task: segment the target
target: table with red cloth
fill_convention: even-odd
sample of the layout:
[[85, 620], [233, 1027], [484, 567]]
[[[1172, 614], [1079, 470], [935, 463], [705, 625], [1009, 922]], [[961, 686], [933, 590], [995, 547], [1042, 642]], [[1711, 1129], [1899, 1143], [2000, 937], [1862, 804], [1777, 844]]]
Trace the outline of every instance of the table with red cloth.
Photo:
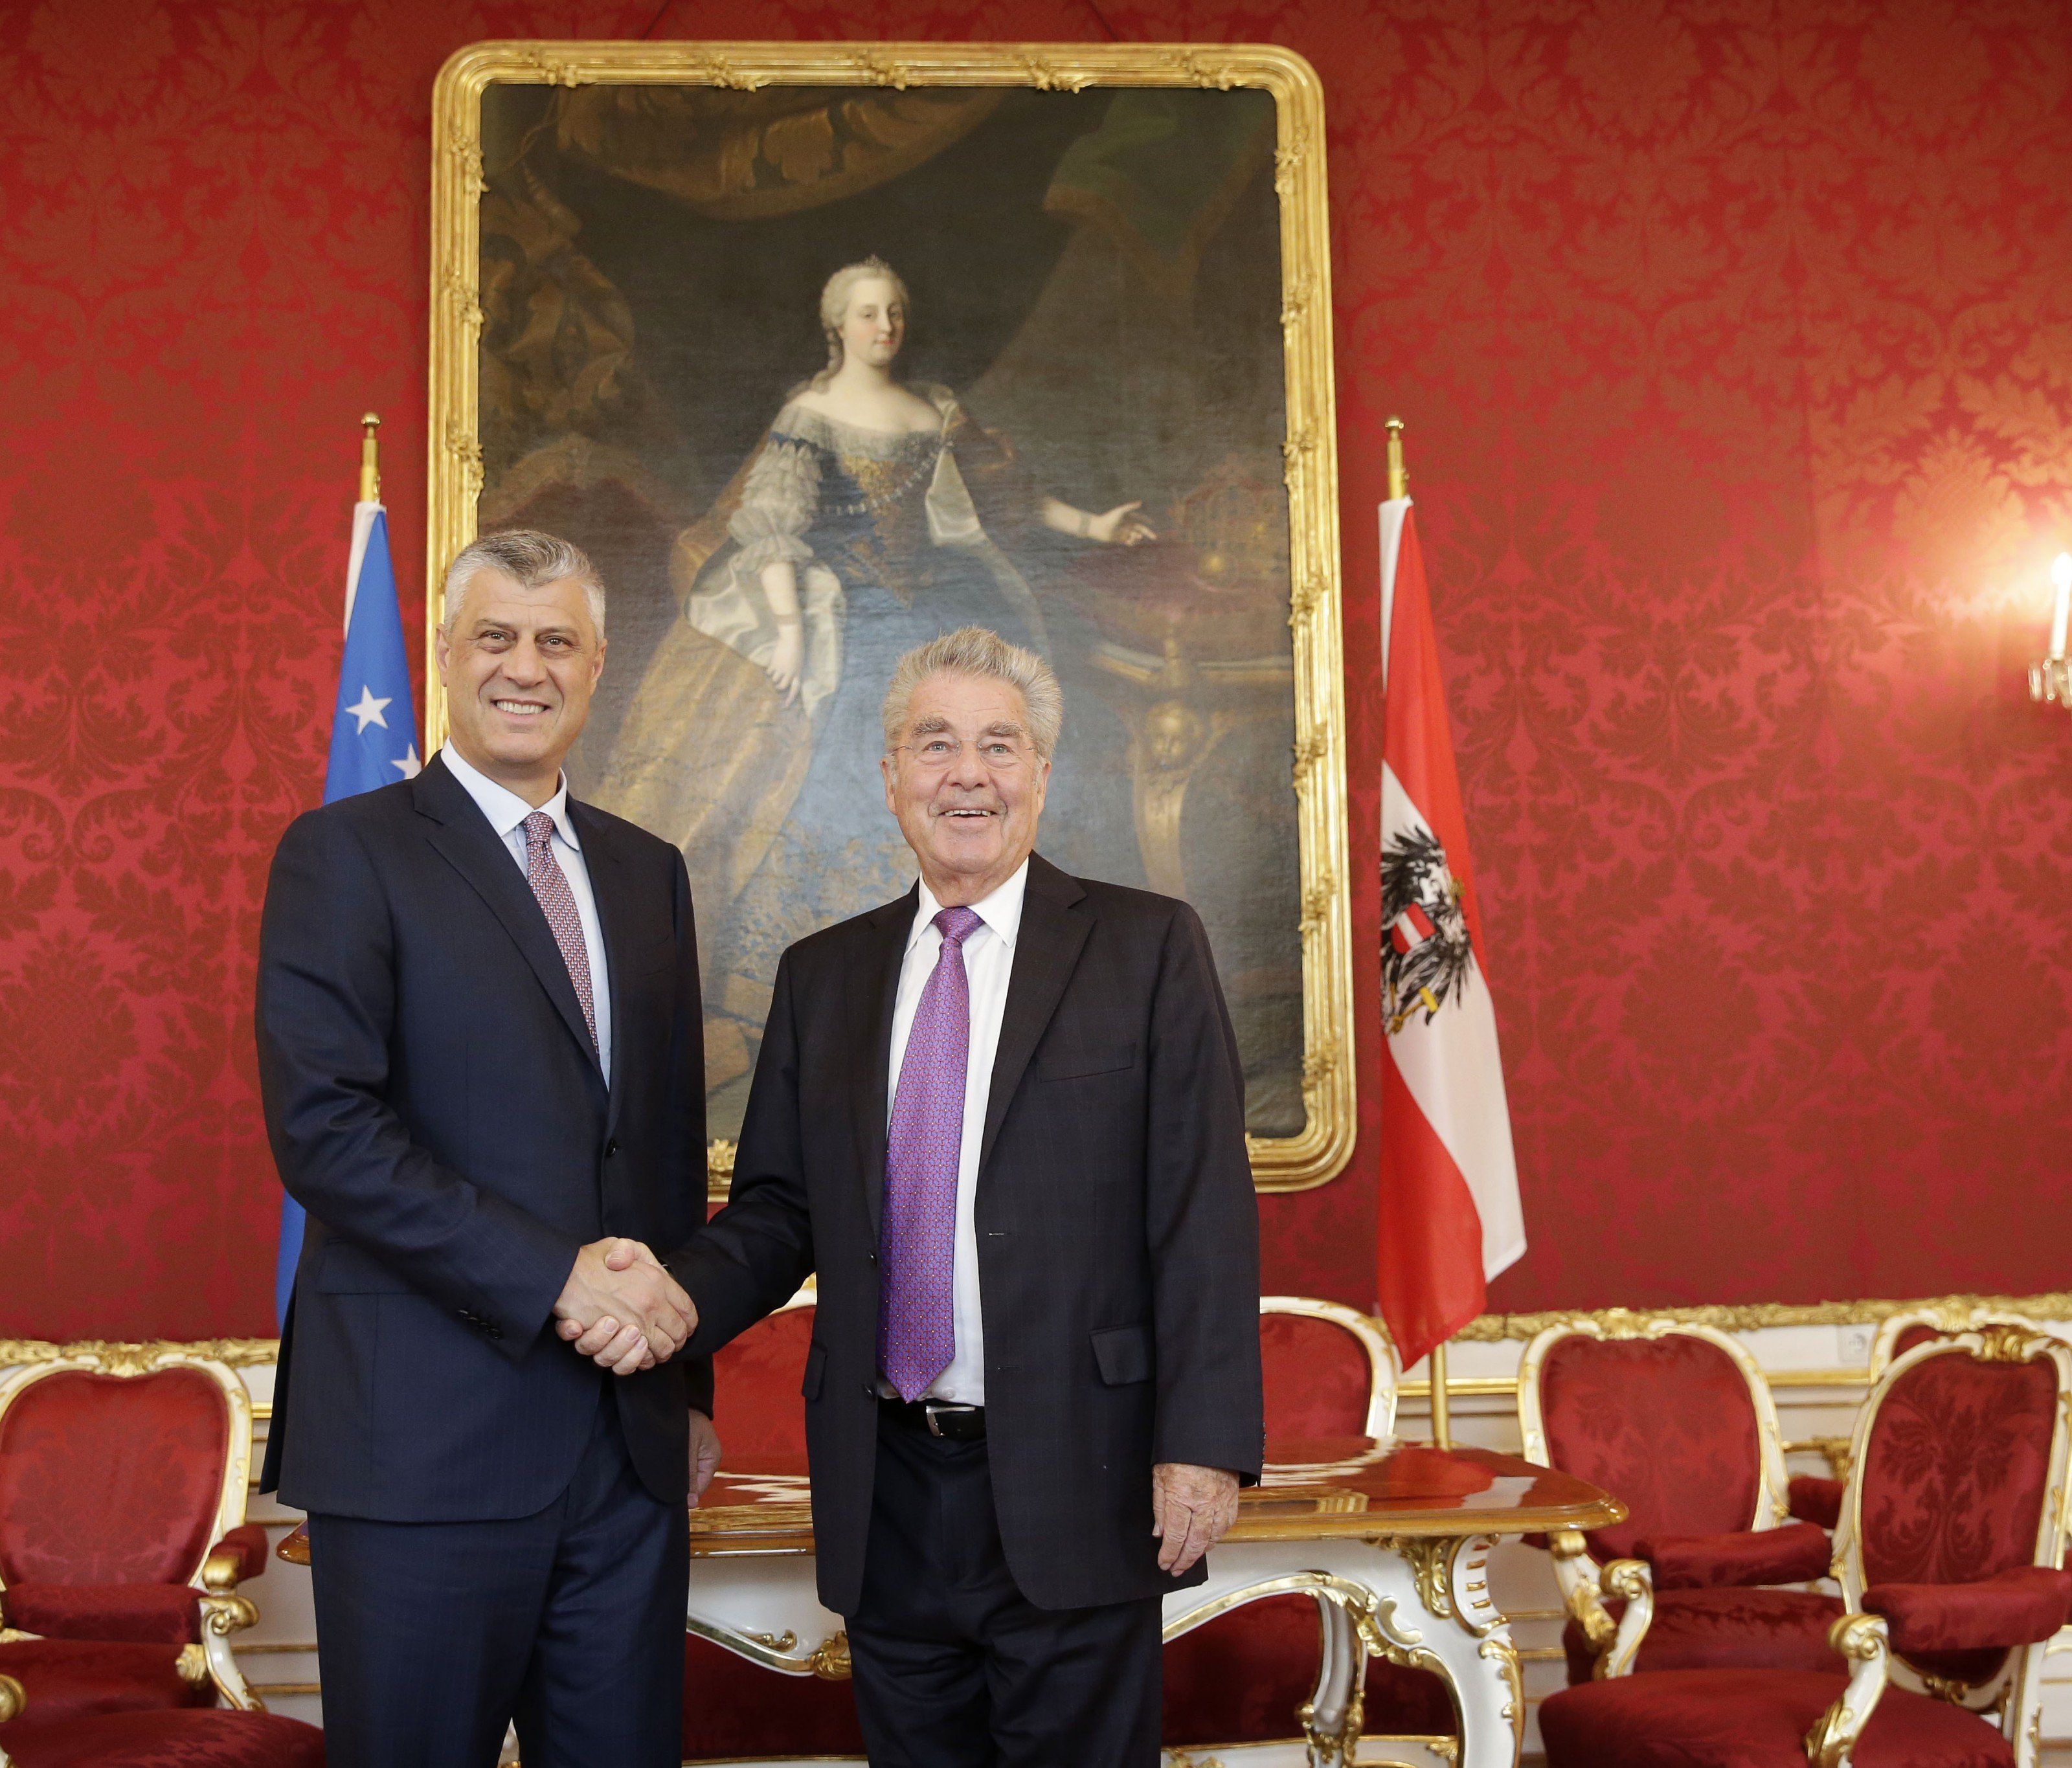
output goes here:
[[[1436, 1448], [1388, 1439], [1348, 1437], [1272, 1443], [1261, 1484], [1241, 1493], [1237, 1523], [1211, 1556], [1208, 1582], [1167, 1598], [1164, 1627], [1168, 1641], [1246, 1602], [1288, 1593], [1322, 1597], [1323, 1652], [1307, 1726], [1310, 1762], [1328, 1768], [1351, 1762], [1355, 1705], [1365, 1651], [1439, 1675], [1451, 1688], [1458, 1715], [1461, 1768], [1510, 1768], [1517, 1762], [1527, 1719], [1519, 1662], [1504, 1618], [1490, 1597], [1486, 1561], [1500, 1536], [1566, 1529], [1592, 1530], [1623, 1519], [1624, 1507], [1601, 1490], [1560, 1472], [1485, 1449]], [[841, 1618], [821, 1607], [816, 1596], [807, 1471], [802, 1457], [775, 1454], [731, 1458], [692, 1515], [689, 1630], [763, 1667], [799, 1676], [841, 1678], [849, 1667]]]

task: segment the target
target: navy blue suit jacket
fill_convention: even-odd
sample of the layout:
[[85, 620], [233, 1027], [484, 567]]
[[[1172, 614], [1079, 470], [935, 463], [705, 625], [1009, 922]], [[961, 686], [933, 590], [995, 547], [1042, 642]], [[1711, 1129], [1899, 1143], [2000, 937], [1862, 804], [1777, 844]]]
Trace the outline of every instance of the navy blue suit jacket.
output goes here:
[[581, 1246], [607, 1233], [640, 1238], [665, 1256], [702, 1225], [706, 1189], [702, 1024], [695, 933], [686, 869], [676, 849], [635, 826], [570, 799], [609, 962], [615, 1056], [607, 1089], [561, 955], [523, 873], [465, 789], [436, 756], [417, 779], [323, 806], [291, 824], [274, 857], [262, 921], [256, 1008], [261, 1080], [269, 1139], [282, 1182], [310, 1218], [281, 1356], [262, 1486], [306, 1511], [396, 1521], [476, 1520], [531, 1515], [552, 1501], [570, 1480], [606, 1384], [643, 1484], [668, 1503], [686, 1494], [688, 1408], [710, 1408], [709, 1363], [682, 1357], [628, 1379], [610, 1378], [553, 1334], [551, 1313]]

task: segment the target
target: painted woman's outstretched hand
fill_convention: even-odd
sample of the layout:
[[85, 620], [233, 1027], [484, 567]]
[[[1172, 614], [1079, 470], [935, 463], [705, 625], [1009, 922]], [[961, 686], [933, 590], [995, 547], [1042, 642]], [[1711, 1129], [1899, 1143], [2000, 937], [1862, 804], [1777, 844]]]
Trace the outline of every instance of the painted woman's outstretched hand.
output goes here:
[[1117, 506], [1102, 514], [1088, 517], [1087, 537], [1104, 544], [1133, 545], [1157, 537], [1150, 524], [1137, 513], [1143, 508], [1141, 500]]

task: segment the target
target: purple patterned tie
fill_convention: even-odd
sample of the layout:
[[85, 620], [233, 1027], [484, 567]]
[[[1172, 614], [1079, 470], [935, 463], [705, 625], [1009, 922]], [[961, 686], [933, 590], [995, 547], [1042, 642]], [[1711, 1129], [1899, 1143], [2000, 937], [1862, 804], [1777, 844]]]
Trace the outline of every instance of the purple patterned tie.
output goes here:
[[590, 962], [579, 914], [569, 886], [550, 848], [554, 820], [546, 812], [536, 811], [526, 816], [522, 825], [526, 837], [528, 878], [559, 948], [588, 1027], [594, 1051], [597, 1050], [597, 1033]]
[[906, 1046], [889, 1129], [881, 1246], [882, 1277], [878, 1347], [881, 1370], [903, 1399], [911, 1402], [940, 1375], [954, 1355], [953, 1278], [956, 1203], [969, 1042], [969, 994], [961, 947], [982, 919], [968, 907], [944, 908], [933, 919], [943, 939], [938, 964], [923, 989]]

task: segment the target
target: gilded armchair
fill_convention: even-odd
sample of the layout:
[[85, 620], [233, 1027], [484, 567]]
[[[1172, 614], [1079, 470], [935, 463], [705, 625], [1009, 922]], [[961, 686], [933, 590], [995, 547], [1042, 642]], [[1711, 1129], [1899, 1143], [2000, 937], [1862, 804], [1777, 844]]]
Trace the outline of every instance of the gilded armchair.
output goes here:
[[1653, 1566], [1654, 1611], [1640, 1667], [1647, 1669], [1744, 1665], [1824, 1669], [1839, 1667], [1827, 1634], [1843, 1608], [1838, 1598], [1799, 1587], [1827, 1575], [1831, 1543], [1819, 1521], [1795, 1517], [1774, 1405], [1758, 1365], [1738, 1341], [1711, 1326], [1618, 1313], [1557, 1322], [1527, 1346], [1518, 1375], [1518, 1405], [1526, 1458], [1589, 1480], [1627, 1503], [1629, 1519], [1587, 1537], [1568, 1532], [1547, 1540], [1569, 1618], [1563, 1638], [1571, 1684], [1632, 1667], [1618, 1625], [1625, 1592], [1601, 1575], [1609, 1561], [1637, 1558]]
[[[2072, 1575], [2063, 1569], [2067, 1511], [2068, 1419], [2072, 1419], [2072, 1347], [2010, 1326], [1995, 1326], [1921, 1343], [1895, 1357], [1874, 1388], [1857, 1422], [1836, 1547], [1836, 1570], [1848, 1607], [1831, 1632], [1841, 1670], [1692, 1669], [1612, 1677], [1552, 1696], [1540, 1712], [1549, 1768], [2034, 1768], [2041, 1750], [2041, 1674], [2045, 1644], [2072, 1614]], [[1647, 1629], [1651, 1593], [1646, 1567], [1628, 1560], [1606, 1568], [1606, 1581], [1629, 1595], [1620, 1647], [1629, 1658]]]

